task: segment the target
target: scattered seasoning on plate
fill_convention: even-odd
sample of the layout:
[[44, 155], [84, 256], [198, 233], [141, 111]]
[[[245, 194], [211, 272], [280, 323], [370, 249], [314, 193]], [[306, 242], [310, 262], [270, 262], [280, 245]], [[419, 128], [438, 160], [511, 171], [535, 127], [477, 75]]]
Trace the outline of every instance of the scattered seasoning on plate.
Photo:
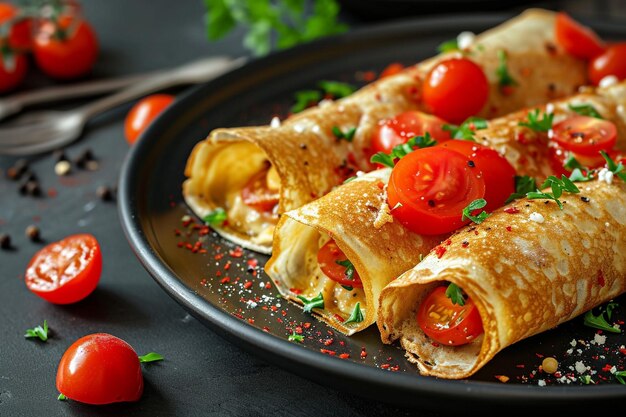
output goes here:
[[11, 248], [11, 239], [9, 234], [3, 233], [4, 234], [0, 234], [0, 249], [6, 250]]
[[25, 231], [25, 235], [33, 242], [39, 242], [41, 238], [40, 231], [40, 230], [37, 226], [33, 225], [29, 225], [26, 229]]

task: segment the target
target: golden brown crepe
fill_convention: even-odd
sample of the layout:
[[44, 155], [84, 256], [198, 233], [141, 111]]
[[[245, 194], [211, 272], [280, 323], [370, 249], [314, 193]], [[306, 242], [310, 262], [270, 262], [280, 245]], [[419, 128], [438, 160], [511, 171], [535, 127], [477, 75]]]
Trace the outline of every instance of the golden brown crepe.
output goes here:
[[[324, 309], [314, 309], [313, 313], [333, 327], [348, 335], [364, 329], [375, 322], [380, 292], [388, 283], [413, 266], [447, 236], [421, 236], [409, 231], [390, 215], [385, 189], [391, 169], [383, 169], [364, 175], [335, 189], [325, 196], [300, 208], [286, 213], [281, 218], [275, 231], [273, 255], [264, 268], [283, 296], [302, 305], [299, 294], [310, 300], [322, 292], [324, 299]], [[527, 121], [527, 109], [489, 122], [487, 129], [476, 131], [478, 142], [498, 150], [512, 165], [520, 175], [529, 175], [541, 181], [552, 174], [547, 147], [548, 134], [536, 132], [518, 125], [520, 121]], [[553, 109], [555, 122], [577, 114], [570, 109], [570, 105], [590, 104], [605, 118], [614, 122], [626, 138], [626, 115], [621, 115], [618, 109], [626, 104], [626, 97], [614, 93], [626, 87], [626, 82], [620, 85], [581, 94], [550, 104]], [[317, 254], [320, 248], [329, 238], [333, 239], [353, 264], [363, 283], [363, 289], [346, 290], [323, 274], [317, 263]], [[346, 324], [337, 318], [347, 319], [358, 302], [365, 318], [361, 322]], [[537, 107], [545, 111], [546, 105]], [[622, 101], [613, 100], [617, 95]]]
[[[626, 291], [626, 185], [616, 177], [611, 184], [599, 181], [578, 184], [581, 194], [563, 194], [564, 209], [560, 210], [555, 201], [523, 199], [510, 204], [520, 210], [514, 215], [499, 209], [481, 224], [464, 228], [451, 237], [442, 258], [433, 253], [384, 289], [381, 296], [377, 323], [384, 342], [389, 343], [399, 339], [409, 361], [416, 363], [422, 374], [454, 379], [470, 377], [501, 350], [518, 341], [549, 329], [613, 298]], [[485, 333], [468, 344], [454, 347], [435, 343], [424, 334], [415, 318], [420, 303], [431, 290], [445, 281], [454, 283], [464, 290], [476, 305], [482, 320]], [[544, 222], [531, 221], [531, 213], [539, 213], [532, 216]]]
[[[380, 121], [409, 110], [428, 110], [419, 97], [422, 81], [429, 70], [444, 58], [460, 56], [460, 51], [441, 55], [411, 67], [396, 75], [376, 81], [346, 98], [333, 102], [328, 101], [287, 119], [278, 127], [263, 126], [213, 130], [206, 140], [195, 147], [187, 163], [183, 191], [186, 201], [196, 214], [203, 217], [219, 207], [226, 209], [228, 222], [215, 228], [223, 236], [244, 246], [265, 253], [270, 253], [273, 230], [279, 214], [301, 206], [327, 193], [344, 179], [347, 170], [370, 170], [368, 154], [372, 133]], [[490, 99], [478, 116], [493, 117], [570, 94], [587, 80], [585, 63], [567, 54], [556, 44], [554, 34], [554, 13], [542, 10], [529, 10], [518, 17], [480, 35], [462, 54], [483, 68], [490, 83]], [[241, 190], [255, 174], [267, 169], [271, 165], [268, 185], [280, 195], [279, 205], [272, 213], [262, 214], [241, 202]], [[497, 70], [500, 63], [498, 56], [503, 50], [506, 54], [508, 71], [519, 84], [506, 94], [501, 91]], [[331, 130], [336, 126], [343, 130], [357, 128], [353, 141], [337, 140]]]

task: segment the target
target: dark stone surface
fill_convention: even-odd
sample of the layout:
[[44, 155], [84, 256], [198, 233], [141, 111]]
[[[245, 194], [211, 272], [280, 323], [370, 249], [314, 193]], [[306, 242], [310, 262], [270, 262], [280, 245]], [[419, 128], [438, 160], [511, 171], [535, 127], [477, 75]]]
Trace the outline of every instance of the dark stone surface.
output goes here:
[[[157, 286], [133, 255], [120, 227], [115, 202], [102, 201], [95, 191], [102, 185], [113, 186], [128, 148], [123, 136], [123, 118], [130, 105], [125, 105], [100, 117], [90, 123], [82, 140], [67, 149], [66, 154], [71, 161], [89, 147], [101, 164], [97, 172], [74, 170], [70, 176], [60, 178], [54, 174], [54, 159], [49, 155], [33, 159], [29, 165], [41, 183], [42, 197], [22, 196], [18, 191], [20, 183], [7, 180], [4, 174], [14, 160], [0, 156], [0, 234], [10, 234], [13, 249], [0, 251], [0, 416], [98, 416], [102, 415], [149, 416], [239, 415], [306, 416], [339, 415], [368, 416], [433, 415], [427, 412], [399, 409], [371, 399], [364, 399], [329, 389], [270, 365], [226, 342], [193, 319]], [[102, 50], [95, 72], [95, 76], [110, 76], [174, 66], [208, 54], [243, 55], [240, 31], [220, 42], [210, 43], [205, 39], [202, 1], [134, 0], [84, 1], [85, 13], [99, 35]], [[143, 398], [138, 403], [99, 407], [88, 406], [73, 402], [58, 402], [55, 385], [56, 367], [65, 349], [79, 337], [96, 332], [107, 332], [127, 340], [140, 354], [154, 350], [166, 356], [166, 361], [144, 367], [146, 387]], [[96, 291], [82, 302], [69, 306], [55, 306], [41, 300], [26, 289], [22, 276], [30, 257], [46, 243], [80, 232], [94, 233], [101, 244], [105, 262], [101, 281]], [[52, 335], [47, 343], [22, 338], [25, 330], [41, 323], [48, 320]], [[30, 242], [24, 230], [33, 223], [41, 229], [41, 243]], [[49, 83], [43, 76], [35, 74], [28, 79], [30, 87]], [[47, 194], [56, 191], [55, 198]]]

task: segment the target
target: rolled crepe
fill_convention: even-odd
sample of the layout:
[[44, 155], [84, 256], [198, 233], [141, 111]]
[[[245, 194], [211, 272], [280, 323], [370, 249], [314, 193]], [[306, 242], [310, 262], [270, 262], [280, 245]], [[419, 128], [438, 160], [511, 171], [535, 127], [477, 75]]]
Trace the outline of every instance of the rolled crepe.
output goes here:
[[[299, 304], [304, 304], [298, 295], [311, 299], [322, 293], [325, 308], [312, 309], [313, 313], [331, 326], [348, 335], [364, 329], [375, 322], [381, 290], [391, 281], [412, 267], [447, 236], [420, 236], [410, 231], [392, 218], [387, 202], [386, 187], [391, 169], [382, 169], [362, 176], [335, 189], [325, 196], [298, 209], [290, 211], [282, 215], [275, 232], [273, 255], [264, 268], [283, 296]], [[487, 129], [477, 131], [476, 136], [479, 142], [500, 152], [512, 165], [519, 175], [529, 175], [541, 182], [551, 174], [546, 133], [539, 134], [517, 124], [527, 119], [527, 109], [489, 122]], [[570, 109], [571, 104], [590, 104], [605, 118], [614, 122], [625, 135], [626, 114], [619, 113], [626, 103], [626, 95], [620, 97], [620, 101], [615, 101], [615, 91], [623, 90], [625, 83], [594, 92], [590, 91], [550, 104], [553, 109], [555, 122], [577, 114]], [[317, 252], [329, 238], [333, 239], [354, 266], [363, 284], [363, 289], [346, 290], [339, 284], [325, 276], [318, 266]], [[364, 317], [362, 321], [345, 323], [358, 302]], [[545, 111], [547, 105], [541, 107]]]
[[[320, 105], [288, 118], [279, 127], [259, 126], [215, 130], [193, 149], [186, 166], [183, 193], [188, 206], [202, 218], [219, 207], [226, 210], [228, 221], [215, 228], [221, 235], [245, 247], [264, 253], [270, 253], [273, 231], [279, 214], [291, 210], [322, 196], [344, 180], [350, 171], [371, 169], [369, 151], [372, 134], [380, 121], [410, 110], [429, 111], [419, 95], [424, 77], [433, 66], [445, 58], [462, 56], [459, 51], [441, 55], [411, 67], [400, 73], [377, 81], [343, 99], [332, 102], [325, 100]], [[554, 33], [555, 13], [543, 10], [531, 10], [476, 37], [475, 42], [462, 54], [482, 67], [490, 83], [489, 100], [478, 116], [493, 117], [552, 99], [569, 95], [586, 82], [586, 64], [564, 52], [556, 43]], [[279, 195], [279, 203], [272, 213], [260, 213], [242, 202], [241, 191], [252, 177], [267, 170], [268, 186]], [[502, 94], [497, 73], [501, 51], [506, 53], [508, 71], [518, 84], [510, 93]], [[334, 126], [344, 131], [356, 127], [353, 141], [338, 140], [332, 132]]]
[[[563, 194], [564, 209], [560, 210], [556, 203], [545, 200], [522, 200], [512, 203], [520, 212], [511, 215], [501, 208], [479, 225], [473, 225], [460, 230], [445, 243], [445, 253], [439, 258], [434, 252], [384, 289], [381, 295], [378, 323], [382, 339], [386, 344], [399, 339], [409, 361], [416, 363], [422, 374], [454, 379], [465, 378], [476, 372], [501, 350], [525, 338], [550, 329], [623, 293], [626, 289], [626, 184], [616, 178], [612, 184], [602, 182], [578, 183], [581, 194]], [[416, 311], [425, 296], [443, 281], [452, 282], [462, 288], [477, 306], [485, 333], [462, 347], [436, 344], [424, 334], [416, 320]]]

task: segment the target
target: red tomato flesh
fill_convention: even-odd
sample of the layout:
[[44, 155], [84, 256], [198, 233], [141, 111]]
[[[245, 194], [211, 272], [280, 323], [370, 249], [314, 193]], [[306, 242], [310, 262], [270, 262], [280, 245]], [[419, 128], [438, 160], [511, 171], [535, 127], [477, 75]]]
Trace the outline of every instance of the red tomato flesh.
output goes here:
[[68, 398], [79, 402], [97, 405], [121, 402], [138, 401], [142, 395], [144, 383], [139, 359], [133, 348], [123, 340], [109, 334], [99, 333], [86, 336], [73, 343], [67, 350], [62, 357], [58, 367], [56, 382], [57, 389]]
[[271, 212], [279, 202], [279, 191], [268, 189], [267, 180], [268, 168], [252, 176], [241, 192], [242, 199], [245, 204], [260, 212]]
[[346, 267], [337, 263], [348, 259], [345, 255], [333, 240], [329, 240], [326, 244], [321, 247], [317, 256], [319, 266], [323, 273], [330, 279], [342, 285], [357, 288], [362, 288], [363, 285], [359, 276], [355, 269], [351, 279], [348, 278], [346, 274]]
[[102, 256], [98, 242], [91, 234], [76, 234], [59, 241], [48, 245], [36, 253], [29, 263], [25, 275], [25, 283], [29, 290], [47, 301], [57, 304], [68, 304], [77, 302], [88, 296], [96, 287], [100, 278], [102, 267]]
[[32, 46], [32, 20], [28, 18], [17, 18], [21, 11], [15, 6], [6, 2], [0, 2], [0, 24], [9, 24], [8, 22], [12, 20], [8, 36], [8, 44], [12, 49], [23, 52], [29, 50]]
[[[549, 150], [550, 164], [555, 175], [559, 177], [562, 175], [570, 176], [572, 170], [565, 168], [565, 164], [570, 156], [573, 156], [584, 168], [591, 169], [596, 169], [604, 167], [606, 165], [606, 161], [599, 152], [597, 155], [583, 155], [572, 152], [565, 149], [555, 142], [551, 142], [549, 146]], [[610, 150], [606, 152], [615, 162], [620, 162], [625, 155], [621, 152], [617, 150]]]
[[599, 55], [589, 63], [589, 77], [594, 85], [598, 85], [605, 76], [613, 75], [617, 77], [619, 81], [626, 79], [626, 42], [609, 46], [604, 53]]
[[[11, 58], [6, 59], [0, 59], [0, 93], [8, 92], [18, 87], [22, 83], [26, 76], [28, 68], [28, 61], [25, 55], [14, 51]], [[10, 62], [11, 66], [8, 65]]]
[[578, 58], [588, 60], [597, 56], [603, 52], [605, 48], [604, 44], [600, 38], [589, 28], [578, 23], [570, 17], [564, 11], [557, 14], [555, 26], [555, 34], [558, 44], [564, 48], [566, 52]]
[[489, 84], [482, 68], [472, 61], [466, 58], [455, 58], [444, 60], [438, 64], [427, 74], [423, 88], [423, 95], [424, 101], [431, 109], [434, 115], [456, 124], [460, 124], [469, 117], [478, 114], [488, 101], [489, 93]]
[[437, 142], [442, 142], [451, 139], [450, 132], [443, 129], [445, 121], [435, 116], [416, 111], [408, 111], [398, 115], [391, 119], [381, 122], [375, 131], [372, 138], [372, 154], [379, 152], [390, 153], [394, 147], [405, 143], [410, 139], [416, 136], [424, 136], [427, 131]]
[[125, 120], [125, 135], [129, 144], [134, 144], [144, 130], [174, 101], [175, 97], [167, 94], [155, 94], [146, 97], [137, 102], [130, 110]]
[[423, 301], [420, 305], [416, 317], [417, 323], [427, 336], [439, 343], [444, 345], [455, 346], [463, 345], [469, 343], [484, 332], [479, 312], [475, 305], [471, 299], [467, 299], [464, 305], [453, 304], [451, 300], [445, 295], [446, 287], [441, 286], [435, 288]]
[[435, 235], [454, 231], [468, 221], [462, 221], [462, 210], [474, 200], [485, 197], [485, 181], [474, 168], [468, 167], [468, 158], [458, 152], [436, 146], [417, 150], [400, 159], [392, 171], [388, 187], [388, 201], [392, 215], [413, 232], [426, 235]]
[[586, 116], [575, 116], [564, 120], [553, 127], [554, 135], [552, 139], [565, 149], [583, 155], [590, 155], [595, 156], [602, 150], [610, 150], [615, 146], [617, 139], [617, 130], [615, 125], [609, 121]]

